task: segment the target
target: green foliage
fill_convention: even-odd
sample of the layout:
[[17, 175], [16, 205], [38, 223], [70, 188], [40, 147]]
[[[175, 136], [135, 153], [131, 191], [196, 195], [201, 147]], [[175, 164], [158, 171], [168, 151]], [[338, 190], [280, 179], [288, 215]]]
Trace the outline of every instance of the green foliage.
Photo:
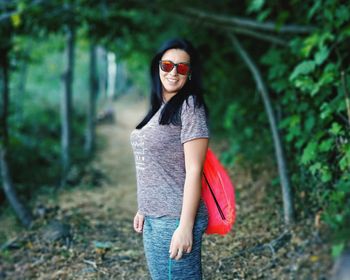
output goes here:
[[332, 255], [334, 258], [340, 256], [340, 255], [344, 249], [345, 248], [345, 244], [343, 243], [339, 243], [332, 246]]
[[[52, 35], [44, 41], [37, 40], [33, 41], [29, 36], [14, 37], [14, 50], [11, 57], [13, 68], [10, 87], [11, 89], [8, 124], [10, 139], [10, 146], [9, 161], [14, 181], [18, 184], [20, 193], [30, 196], [34, 190], [43, 185], [56, 185], [59, 181], [61, 173], [60, 167], [61, 161], [61, 146], [60, 101], [62, 90], [62, 83], [60, 77], [63, 72], [63, 61], [62, 36]], [[74, 107], [74, 112], [72, 126], [73, 133], [72, 158], [74, 162], [80, 159], [83, 152], [83, 140], [86, 121], [85, 110], [87, 101], [88, 77], [87, 67], [88, 63], [88, 53], [86, 47], [79, 40], [76, 55], [76, 61], [73, 103]], [[20, 91], [19, 83], [24, 83], [24, 92]], [[21, 71], [23, 66], [27, 67], [25, 77]]]
[[[345, 6], [338, 1], [316, 1], [308, 13], [309, 24], [317, 26], [316, 30], [305, 37], [296, 37], [290, 43], [291, 51], [272, 48], [268, 50], [261, 60], [268, 68], [268, 77], [271, 88], [278, 94], [274, 104], [283, 104], [283, 116], [279, 125], [283, 133], [291, 170], [300, 174], [292, 177], [296, 194], [307, 191], [307, 204], [296, 201], [299, 214], [302, 211], [313, 212], [323, 208], [323, 220], [334, 229], [334, 240], [347, 240], [349, 235], [350, 201], [349, 191], [350, 187], [349, 175], [350, 171], [350, 163], [348, 154], [350, 134], [348, 117], [346, 111], [344, 88], [349, 90], [350, 80], [349, 53], [347, 48], [349, 35], [347, 30], [349, 25], [349, 5]], [[336, 245], [333, 248], [333, 254], [338, 255], [344, 247]], [[345, 73], [347, 84], [341, 84], [341, 72]], [[279, 73], [278, 65], [283, 65]]]

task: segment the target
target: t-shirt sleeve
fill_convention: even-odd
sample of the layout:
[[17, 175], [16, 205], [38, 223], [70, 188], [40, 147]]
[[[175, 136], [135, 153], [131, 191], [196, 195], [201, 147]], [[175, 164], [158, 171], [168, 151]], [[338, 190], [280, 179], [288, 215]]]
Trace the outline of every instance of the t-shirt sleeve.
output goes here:
[[198, 138], [209, 138], [209, 130], [205, 113], [205, 110], [203, 106], [199, 107], [195, 107], [193, 97], [189, 97], [188, 104], [185, 100], [182, 106], [181, 119], [181, 143], [183, 144], [188, 141]]

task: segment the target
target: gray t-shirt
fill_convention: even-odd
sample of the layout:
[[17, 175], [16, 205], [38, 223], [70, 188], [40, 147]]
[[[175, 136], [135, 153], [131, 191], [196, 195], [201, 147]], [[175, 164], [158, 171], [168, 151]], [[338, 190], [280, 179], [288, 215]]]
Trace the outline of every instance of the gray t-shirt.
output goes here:
[[[185, 178], [185, 164], [183, 143], [198, 138], [209, 138], [209, 131], [205, 114], [204, 107], [194, 107], [193, 95], [188, 98], [188, 106], [185, 100], [181, 109], [181, 126], [176, 126], [172, 124], [166, 125], [159, 125], [159, 119], [161, 111], [166, 103], [163, 103], [160, 108], [142, 129], [135, 129], [131, 132], [130, 139], [134, 154], [136, 170], [138, 211], [144, 215], [156, 217], [164, 216], [179, 217], [181, 216]], [[207, 215], [207, 210], [201, 199], [197, 215]]]

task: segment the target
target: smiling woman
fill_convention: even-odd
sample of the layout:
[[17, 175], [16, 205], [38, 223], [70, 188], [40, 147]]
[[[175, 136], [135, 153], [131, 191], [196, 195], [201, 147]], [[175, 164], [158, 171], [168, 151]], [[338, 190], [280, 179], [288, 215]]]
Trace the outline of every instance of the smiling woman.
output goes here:
[[208, 220], [207, 210], [201, 198], [201, 182], [203, 166], [208, 145], [209, 131], [207, 123], [207, 110], [203, 100], [200, 79], [200, 68], [197, 53], [191, 44], [185, 40], [176, 39], [166, 42], [153, 59], [151, 65], [152, 88], [151, 93], [151, 108], [146, 116], [131, 134], [130, 138], [134, 153], [137, 179], [137, 187], [138, 209], [134, 219], [134, 228], [136, 232], [143, 233], [144, 249], [148, 266], [152, 279], [158, 280], [175, 278], [180, 279], [202, 279], [201, 262], [201, 248], [202, 236], [207, 226]]
[[189, 68], [190, 59], [189, 55], [184, 51], [180, 49], [171, 49], [166, 51], [163, 56], [160, 62], [160, 78], [162, 85], [163, 89], [164, 99], [167, 101], [181, 89], [184, 85], [186, 83], [190, 67]]

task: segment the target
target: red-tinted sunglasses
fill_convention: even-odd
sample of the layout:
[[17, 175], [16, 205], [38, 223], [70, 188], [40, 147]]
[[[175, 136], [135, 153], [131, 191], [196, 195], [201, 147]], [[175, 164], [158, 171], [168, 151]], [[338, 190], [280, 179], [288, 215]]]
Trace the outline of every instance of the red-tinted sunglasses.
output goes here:
[[166, 72], [170, 72], [172, 71], [174, 67], [176, 67], [177, 73], [182, 75], [186, 75], [189, 73], [190, 69], [190, 65], [187, 63], [180, 63], [176, 64], [169, 60], [160, 60], [159, 63], [159, 65], [162, 71]]

